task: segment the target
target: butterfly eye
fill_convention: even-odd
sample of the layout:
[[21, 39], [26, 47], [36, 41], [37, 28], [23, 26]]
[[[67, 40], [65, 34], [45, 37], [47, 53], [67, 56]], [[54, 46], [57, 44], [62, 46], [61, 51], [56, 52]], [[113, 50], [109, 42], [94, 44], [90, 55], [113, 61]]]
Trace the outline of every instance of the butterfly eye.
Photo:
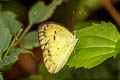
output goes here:
[[72, 34], [75, 35], [76, 31], [72, 31]]

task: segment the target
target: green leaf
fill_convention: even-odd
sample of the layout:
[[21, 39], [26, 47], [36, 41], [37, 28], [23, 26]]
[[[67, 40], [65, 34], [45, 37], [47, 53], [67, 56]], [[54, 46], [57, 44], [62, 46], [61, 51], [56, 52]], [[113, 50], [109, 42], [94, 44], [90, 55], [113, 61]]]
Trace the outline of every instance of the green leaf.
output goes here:
[[38, 32], [36, 31], [32, 31], [30, 32], [22, 39], [20, 44], [22, 48], [31, 49], [34, 47], [39, 47], [40, 45], [39, 46], [38, 36]]
[[0, 80], [4, 80], [2, 74], [0, 72]]
[[12, 37], [8, 29], [3, 27], [0, 27], [0, 60], [1, 62], [3, 52], [7, 49], [10, 43]]
[[9, 29], [11, 34], [14, 36], [15, 36], [22, 26], [22, 24], [14, 18], [16, 18], [16, 16], [13, 12], [7, 11], [1, 11], [0, 14], [0, 27], [5, 27]]
[[0, 68], [1, 71], [4, 71], [9, 69], [14, 65], [12, 63], [8, 65], [3, 66], [5, 67]]
[[56, 6], [60, 5], [62, 1], [63, 0], [53, 0], [49, 5], [45, 5], [42, 1], [37, 2], [31, 9], [29, 13], [29, 24], [36, 24], [44, 21], [51, 17], [52, 14], [56, 8]]
[[101, 22], [101, 24], [93, 24], [92, 26], [84, 28], [85, 29], [77, 30], [76, 32], [77, 36], [79, 39], [78, 43], [76, 44], [75, 51], [76, 52], [75, 55], [72, 56], [68, 63], [68, 64], [70, 67], [74, 67], [79, 68], [77, 67], [91, 68], [101, 63], [107, 59], [113, 56], [119, 52], [117, 50], [117, 52], [115, 51], [117, 46], [117, 44], [120, 39], [120, 35], [119, 33], [113, 24], [109, 22], [108, 23], [104, 22]]
[[16, 48], [14, 49], [13, 49], [10, 51], [8, 56], [0, 61], [0, 69], [2, 69], [2, 68], [7, 66], [8, 65], [13, 63], [18, 60], [18, 55], [23, 52], [28, 52], [28, 50], [20, 48]]
[[117, 54], [120, 53], [120, 40], [116, 43], [116, 46], [115, 53], [116, 51], [115, 58]]

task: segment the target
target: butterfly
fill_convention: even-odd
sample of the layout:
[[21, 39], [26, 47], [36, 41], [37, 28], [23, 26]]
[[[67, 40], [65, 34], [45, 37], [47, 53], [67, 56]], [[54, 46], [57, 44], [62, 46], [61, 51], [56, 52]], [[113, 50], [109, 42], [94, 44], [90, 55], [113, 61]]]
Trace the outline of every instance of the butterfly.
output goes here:
[[63, 26], [57, 23], [53, 22], [45, 22], [47, 23], [40, 24], [38, 28], [38, 36], [40, 45], [43, 52], [43, 59], [45, 66], [49, 73], [56, 73], [60, 71], [66, 63], [74, 48], [76, 44], [78, 39], [77, 39], [75, 35], [74, 35], [68, 30]]

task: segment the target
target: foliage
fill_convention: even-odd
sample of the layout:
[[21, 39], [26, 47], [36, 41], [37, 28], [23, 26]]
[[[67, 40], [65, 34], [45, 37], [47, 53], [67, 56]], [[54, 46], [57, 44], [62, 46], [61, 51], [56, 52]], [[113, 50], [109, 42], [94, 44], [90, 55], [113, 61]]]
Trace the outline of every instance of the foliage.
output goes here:
[[[6, 66], [12, 66], [10, 65], [14, 63], [14, 62], [18, 60], [18, 55], [23, 52], [28, 52], [30, 51], [26, 50], [27, 49], [34, 48], [32, 47], [37, 47], [39, 46], [38, 42], [38, 38], [37, 35], [38, 35], [36, 31], [33, 31], [28, 34], [23, 38], [21, 42], [21, 46], [22, 48], [14, 48], [17, 44], [16, 40], [19, 36], [21, 33], [21, 32], [19, 33], [20, 30], [22, 26], [21, 22], [20, 22], [14, 18], [16, 18], [16, 17], [15, 13], [14, 13], [10, 11], [1, 11], [0, 14], [0, 45], [1, 43], [0, 50], [0, 70], [5, 70], [6, 68]], [[57, 5], [59, 5], [61, 2], [61, 0], [54, 0], [49, 6], [45, 5], [42, 1], [41, 3], [40, 1], [35, 4], [31, 9], [29, 13], [30, 24], [27, 26], [31, 25], [30, 26], [27, 30], [31, 28], [34, 23], [39, 23], [46, 20], [51, 16]], [[33, 40], [31, 40], [31, 36], [34, 36]], [[14, 37], [13, 41], [12, 42], [12, 37]], [[27, 48], [26, 49], [21, 49], [23, 48]], [[25, 35], [27, 33], [26, 31]], [[26, 43], [27, 41], [28, 43], [28, 44]], [[48, 10], [49, 7], [49, 12]], [[46, 13], [48, 14], [43, 14]], [[42, 8], [42, 12], [41, 10]], [[37, 11], [37, 15], [36, 13]], [[44, 15], [41, 15], [42, 14]], [[30, 43], [32, 44], [29, 44]]]
[[39, 47], [40, 46], [39, 43], [38, 39], [38, 35], [37, 31], [32, 31], [30, 32], [22, 39], [21, 44], [20, 44], [22, 48], [31, 49], [35, 47]]
[[2, 60], [2, 56], [4, 51], [6, 51], [7, 47], [8, 48], [12, 37], [8, 29], [3, 27], [1, 27], [0, 30], [0, 45], [1, 43], [0, 48], [0, 62]]
[[115, 27], [114, 25], [109, 22], [108, 23], [102, 22], [100, 23], [102, 24], [93, 24], [92, 26], [81, 29], [76, 31], [77, 36], [79, 39], [78, 43], [76, 45], [75, 50], [76, 54], [75, 55], [71, 57], [70, 61], [68, 62], [68, 66], [69, 64], [71, 68], [72, 67], [75, 66], [76, 68], [81, 67], [87, 68], [91, 68], [101, 63], [105, 60], [111, 57], [117, 55], [115, 54], [119, 53], [119, 49], [120, 49], [118, 46], [117, 48], [117, 42], [118, 44], [120, 39], [120, 35], [119, 33]]
[[3, 80], [3, 77], [1, 73], [0, 74], [0, 80]]
[[1, 11], [0, 14], [0, 27], [5, 27], [9, 29], [11, 34], [14, 36], [15, 36], [22, 26], [22, 24], [14, 18], [16, 18], [16, 16], [13, 12], [7, 11]]
[[8, 56], [4, 58], [0, 61], [0, 69], [1, 69], [6, 66], [10, 64], [16, 62], [14, 61], [18, 60], [18, 55], [23, 52], [30, 52], [26, 50], [21, 48], [15, 48], [10, 51]]
[[[73, 10], [77, 11], [81, 13], [80, 16], [78, 13], [74, 15], [72, 15], [75, 19], [77, 23], [76, 25], [75, 23], [74, 29], [76, 29], [76, 35], [79, 40], [78, 41], [74, 49], [75, 54], [72, 53], [67, 64], [61, 71], [56, 74], [49, 74], [42, 63], [40, 63], [39, 68], [39, 74], [37, 75], [32, 75], [24, 80], [68, 80], [80, 80], [78, 79], [85, 80], [90, 80], [88, 79], [94, 80], [101, 79], [101, 77], [104, 79], [111, 79], [110, 77], [112, 73], [107, 71], [112, 69], [113, 68], [114, 69], [117, 64], [120, 68], [120, 64], [118, 64], [119, 60], [120, 47], [120, 35], [116, 28], [117, 27], [110, 22], [106, 22], [102, 21], [101, 23], [98, 23], [98, 21], [90, 20], [86, 20], [90, 15], [89, 13], [96, 10], [101, 7], [100, 2], [97, 0], [67, 0], [63, 0], [64, 3], [62, 5], [62, 0], [52, 0], [49, 4], [45, 4], [43, 0], [39, 1], [32, 5], [28, 12], [28, 20], [26, 22], [28, 23], [27, 26], [23, 32], [21, 31], [23, 26], [25, 17], [24, 12], [25, 12], [27, 8], [19, 3], [19, 1], [11, 0], [0, 0], [0, 12], [0, 71], [5, 70], [6, 70], [12, 66], [18, 59], [19, 54], [25, 52], [31, 53], [30, 49], [32, 49], [35, 47], [40, 47], [38, 39], [38, 35], [37, 30], [32, 30], [37, 28], [34, 24], [41, 24], [39, 23], [49, 20], [47, 19], [54, 20], [53, 18], [57, 19], [57, 21], [66, 24], [67, 24], [68, 21], [70, 25], [72, 20], [71, 14]], [[108, 62], [103, 63], [106, 59], [110, 59], [108, 61], [113, 62], [108, 64], [111, 66], [107, 66]], [[110, 58], [113, 57], [117, 59], [118, 63], [116, 60], [116, 64]], [[2, 73], [0, 73], [0, 80], [3, 80]], [[20, 47], [16, 49], [16, 47], [19, 43]], [[118, 73], [118, 78], [120, 78], [119, 75], [120, 73]], [[98, 65], [104, 63], [99, 67]], [[65, 7], [66, 3], [68, 7]], [[115, 64], [112, 67], [111, 64]], [[89, 69], [82, 69], [84, 68], [88, 68]], [[110, 1], [115, 2], [115, 1], [112, 0]], [[61, 6], [59, 7], [57, 9], [57, 6]], [[91, 22], [93, 24], [90, 26]], [[101, 75], [98, 73], [101, 72]], [[16, 8], [12, 8], [16, 6]], [[32, 29], [30, 28], [35, 27]], [[19, 19], [20, 17], [21, 21]], [[119, 67], [118, 70], [120, 70]], [[17, 5], [12, 5], [15, 4]], [[22, 21], [23, 18], [23, 23]], [[73, 68], [68, 68], [71, 67]]]
[[42, 2], [37, 2], [31, 9], [29, 13], [29, 24], [33, 24], [42, 22], [48, 19], [51, 15], [55, 9], [57, 5], [59, 5], [61, 2], [61, 0], [55, 0], [52, 2], [47, 6]]

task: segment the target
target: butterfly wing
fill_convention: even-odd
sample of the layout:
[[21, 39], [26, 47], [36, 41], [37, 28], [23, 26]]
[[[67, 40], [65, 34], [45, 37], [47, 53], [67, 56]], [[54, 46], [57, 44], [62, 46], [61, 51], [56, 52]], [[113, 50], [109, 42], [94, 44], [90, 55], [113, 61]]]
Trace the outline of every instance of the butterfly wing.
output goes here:
[[64, 66], [73, 50], [75, 45], [77, 41], [76, 37], [72, 35], [70, 31], [67, 30], [67, 29], [60, 25], [52, 22], [48, 22], [50, 23], [47, 23], [40, 25], [38, 30], [39, 34], [39, 39], [41, 47], [41, 48], [43, 51], [43, 58], [46, 69], [47, 67], [48, 72], [53, 73], [55, 73], [59, 71]]

